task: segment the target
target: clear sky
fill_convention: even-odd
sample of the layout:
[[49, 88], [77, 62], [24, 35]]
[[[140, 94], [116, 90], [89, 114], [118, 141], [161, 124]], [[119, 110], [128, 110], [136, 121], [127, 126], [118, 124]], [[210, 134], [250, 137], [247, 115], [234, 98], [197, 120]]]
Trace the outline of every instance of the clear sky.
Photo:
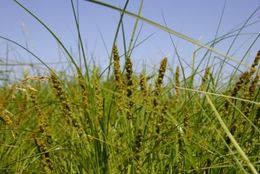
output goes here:
[[[223, 16], [217, 36], [220, 36], [242, 26], [249, 17], [260, 5], [259, 0], [185, 0], [144, 0], [142, 12], [142, 16], [164, 25], [164, 17], [169, 28], [173, 29], [201, 42], [206, 43], [214, 39], [221, 16], [221, 13], [225, 5]], [[0, 18], [1, 22], [0, 35], [14, 40], [26, 46], [45, 61], [48, 62], [67, 61], [59, 49], [56, 42], [48, 32], [34, 19], [12, 0], [0, 0]], [[110, 52], [120, 14], [116, 11], [94, 4], [81, 0], [79, 0], [79, 7], [81, 31], [85, 44], [88, 50], [88, 56], [89, 60], [94, 60], [96, 64], [105, 67], [108, 63], [108, 55], [106, 46]], [[61, 39], [76, 58], [77, 55], [77, 38], [75, 24], [74, 24], [70, 0], [18, 0], [47, 24]], [[152, 34], [151, 37], [134, 50], [133, 57], [135, 64], [153, 66], [157, 65], [163, 56], [169, 56], [169, 61], [172, 66], [178, 64], [169, 34], [145, 23], [140, 22], [138, 29], [142, 28], [138, 41], [140, 42], [147, 37]], [[255, 13], [248, 23], [257, 22], [242, 30], [243, 35], [240, 36], [231, 50], [230, 54], [240, 60], [249, 46], [257, 36], [260, 30], [260, 10]], [[9, 61], [30, 62], [30, 61], [37, 62], [31, 57], [19, 48], [11, 44], [7, 44], [6, 40], [0, 40], [0, 55], [1, 59], [5, 59], [8, 55]], [[180, 55], [187, 62], [191, 62], [192, 51], [197, 47], [173, 35], [173, 40], [176, 45]], [[126, 32], [127, 45], [128, 45], [135, 19], [127, 16], [126, 16], [124, 20], [124, 25]], [[141, 0], [130, 0], [127, 10], [137, 13]], [[232, 40], [228, 39], [216, 48], [225, 53], [227, 51]], [[119, 7], [124, 7], [125, 0], [102, 0], [105, 2], [113, 4]], [[248, 56], [253, 58], [260, 47], [259, 39], [252, 48]], [[120, 51], [123, 52], [122, 37], [119, 37], [118, 46]]]

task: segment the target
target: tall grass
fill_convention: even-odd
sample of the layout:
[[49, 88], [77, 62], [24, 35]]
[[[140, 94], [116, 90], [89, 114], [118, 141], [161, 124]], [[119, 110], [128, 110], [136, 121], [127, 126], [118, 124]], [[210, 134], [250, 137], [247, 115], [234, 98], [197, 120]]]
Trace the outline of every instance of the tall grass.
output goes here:
[[[129, 45], [121, 55], [117, 47], [117, 35], [112, 47], [109, 69], [106, 77], [100, 73], [98, 67], [91, 67], [87, 63], [87, 57], [83, 47], [78, 16], [75, 5], [71, 2], [79, 40], [79, 47], [85, 67], [84, 72], [64, 45], [52, 30], [18, 1], [15, 2], [48, 30], [66, 52], [75, 69], [73, 76], [61, 75], [49, 66], [39, 57], [18, 43], [2, 36], [0, 37], [20, 47], [32, 55], [46, 66], [49, 73], [47, 76], [36, 76], [26, 75], [23, 80], [0, 87], [0, 140], [0, 173], [127, 173], [131, 174], [148, 173], [210, 173], [214, 174], [229, 173], [252, 173], [257, 174], [260, 169], [259, 159], [260, 111], [259, 67], [260, 55], [260, 50], [256, 55], [251, 65], [244, 64], [206, 44], [201, 43], [141, 16], [142, 1], [138, 15], [126, 11], [128, 0], [123, 9], [97, 1], [88, 1], [122, 12], [116, 35], [119, 34], [124, 14], [136, 17], [136, 25], [138, 25], [138, 20], [142, 20], [160, 29], [206, 49], [219, 55], [223, 57], [223, 66], [230, 60], [239, 64], [234, 67], [235, 74], [229, 77], [226, 84], [220, 84], [220, 75], [223, 69], [216, 70], [214, 64], [210, 64], [205, 55], [203, 59], [206, 63], [205, 71], [199, 72], [199, 67], [194, 67], [191, 74], [186, 73], [182, 64], [175, 69], [170, 69], [166, 57], [162, 59], [160, 66], [151, 77], [145, 70], [140, 74], [135, 73], [131, 56], [135, 45], [135, 38], [136, 26], [134, 26]], [[248, 68], [242, 73], [239, 69], [240, 64]], [[200, 78], [201, 84], [195, 83], [195, 77]], [[216, 38], [213, 43], [219, 42], [222, 38]], [[173, 77], [169, 77], [170, 71], [174, 72]]]

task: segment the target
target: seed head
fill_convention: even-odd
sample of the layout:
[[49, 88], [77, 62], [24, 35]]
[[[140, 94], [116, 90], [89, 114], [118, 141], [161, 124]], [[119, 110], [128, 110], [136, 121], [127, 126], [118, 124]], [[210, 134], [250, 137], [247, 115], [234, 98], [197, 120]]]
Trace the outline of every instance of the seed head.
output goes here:
[[117, 47], [115, 44], [113, 47], [113, 51], [114, 67], [114, 74], [117, 88], [120, 90], [120, 88], [122, 88], [123, 83], [121, 75], [120, 66], [120, 58]]
[[167, 58], [166, 58], [162, 59], [162, 60], [160, 64], [159, 72], [158, 77], [156, 83], [156, 87], [155, 94], [156, 96], [159, 95], [160, 91], [163, 81], [164, 76], [166, 71], [167, 63]]
[[175, 86], [176, 95], [179, 95], [180, 93], [180, 91], [178, 87], [180, 87], [180, 68], [181, 67], [177, 66], [175, 74], [175, 84], [176, 88]]
[[202, 91], [206, 90], [206, 86], [209, 79], [210, 69], [208, 66], [205, 71], [205, 73], [202, 79], [202, 84], [201, 82], [200, 90]]

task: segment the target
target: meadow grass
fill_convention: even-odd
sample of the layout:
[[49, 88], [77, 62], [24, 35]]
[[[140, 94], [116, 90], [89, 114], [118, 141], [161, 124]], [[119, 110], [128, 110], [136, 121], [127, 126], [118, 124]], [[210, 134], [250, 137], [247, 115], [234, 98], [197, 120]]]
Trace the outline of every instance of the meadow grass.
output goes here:
[[[84, 73], [80, 67], [57, 36], [38, 18], [16, 0], [16, 3], [29, 13], [49, 31], [65, 51], [75, 70], [74, 75], [63, 75], [47, 65], [38, 57], [21, 45], [7, 38], [1, 38], [13, 43], [30, 53], [47, 67], [49, 75], [43, 76], [25, 75], [23, 79], [12, 84], [6, 84], [0, 88], [0, 140], [0, 173], [92, 173], [99, 174], [108, 173], [149, 174], [194, 173], [216, 174], [233, 173], [252, 173], [257, 174], [260, 169], [260, 158], [259, 154], [260, 144], [260, 102], [259, 71], [260, 51], [257, 52], [251, 65], [245, 65], [246, 69], [242, 72], [238, 71], [242, 61], [234, 68], [235, 74], [228, 79], [226, 84], [219, 84], [221, 71], [213, 71], [214, 65], [207, 64], [203, 72], [199, 72], [198, 67], [193, 67], [192, 74], [186, 74], [182, 63], [173, 70], [168, 65], [167, 57], [162, 58], [159, 69], [150, 76], [145, 70], [138, 74], [133, 71], [134, 62], [132, 62], [131, 53], [136, 43], [131, 42], [135, 39], [136, 26], [134, 26], [128, 50], [124, 50], [125, 60], [119, 52], [116, 43], [116, 38], [112, 48], [109, 68], [107, 76], [99, 72], [99, 67], [90, 68], [87, 62], [79, 29], [79, 22], [75, 11], [74, 15], [78, 33], [80, 49], [85, 63]], [[108, 4], [98, 3], [121, 12], [121, 21], [124, 14], [136, 17], [136, 25], [142, 20], [170, 33], [178, 36], [224, 57], [224, 64], [228, 59], [232, 61], [233, 57], [220, 52], [214, 48], [196, 41], [140, 16], [142, 2], [138, 15], [126, 11], [127, 1], [123, 10]], [[172, 77], [166, 79], [170, 70], [174, 72]], [[200, 84], [195, 82], [195, 77], [200, 77]], [[120, 62], [126, 63], [122, 68]], [[74, 11], [73, 1], [71, 3]], [[118, 27], [122, 26], [120, 21]]]

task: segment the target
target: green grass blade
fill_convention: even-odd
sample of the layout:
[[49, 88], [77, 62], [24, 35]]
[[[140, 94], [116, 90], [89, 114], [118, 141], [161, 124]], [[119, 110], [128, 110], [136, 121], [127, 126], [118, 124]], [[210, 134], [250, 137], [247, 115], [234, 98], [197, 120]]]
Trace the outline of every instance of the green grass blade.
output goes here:
[[[121, 9], [120, 13], [121, 11], [121, 13], [119, 21], [117, 27], [115, 35], [113, 42], [113, 45], [115, 45], [115, 43], [116, 43], [120, 28], [120, 27], [122, 23], [125, 12], [129, 2], [129, 0], [127, 0], [125, 4], [123, 9]], [[109, 79], [111, 70], [111, 66], [109, 65], [112, 65], [112, 52], [111, 50], [111, 54], [110, 56], [108, 69], [107, 80]]]
[[209, 96], [210, 95], [205, 94], [207, 100], [213, 111], [219, 122], [221, 126], [222, 127], [229, 138], [234, 146], [237, 150], [238, 152], [245, 161], [252, 172], [252, 173], [257, 174], [258, 174], [257, 170], [256, 169], [252, 163], [250, 161], [248, 157], [239, 145], [238, 143], [229, 130], [225, 123], [222, 119], [220, 115], [212, 101]]
[[[134, 49], [132, 48], [133, 46], [134, 39], [138, 24], [139, 20], [139, 18], [136, 18], [132, 33], [130, 39], [130, 41], [128, 49], [127, 56], [131, 57], [131, 54], [129, 54], [133, 52], [131, 51], [130, 50]], [[142, 0], [140, 6], [139, 5], [138, 15], [140, 16], [141, 14], [144, 1], [145, 0]]]
[[40, 23], [54, 38], [62, 48], [64, 50], [72, 64], [74, 65], [78, 72], [81, 72], [80, 69], [72, 56], [69, 52], [68, 50], [59, 38], [46, 24], [33, 13], [27, 8], [19, 2], [16, 0], [14, 0], [15, 2], [16, 3], [30, 15]]
[[246, 64], [245, 64], [233, 57], [215, 49], [207, 45], [203, 44], [203, 43], [188, 36], [174, 30], [164, 26], [151, 20], [144, 17], [128, 11], [122, 9], [114, 6], [113, 5], [98, 1], [92, 0], [85, 0], [85, 1], [101, 5], [112, 9], [121, 12], [123, 12], [128, 15], [133, 17], [138, 18], [144, 22], [157, 28], [161, 30], [169, 33], [189, 42], [193, 44], [204, 48], [216, 54], [225, 58], [238, 64], [242, 64], [244, 66], [249, 68], [250, 66]]
[[79, 21], [79, 17], [77, 17], [74, 5], [73, 0], [71, 0], [71, 4], [73, 12], [74, 20], [76, 25], [78, 37], [80, 50], [78, 50], [82, 52], [83, 59], [84, 61], [84, 65], [86, 70], [87, 80], [89, 80], [89, 67], [87, 63], [87, 59], [85, 51], [83, 44], [83, 43], [80, 30]]
[[52, 71], [52, 68], [45, 63], [41, 58], [36, 55], [31, 51], [27, 48], [15, 41], [5, 37], [1, 36], [0, 37], [0, 38], [9, 42], [15, 45], [16, 45], [24, 50], [30, 54], [34, 57], [41, 63], [49, 70]]

